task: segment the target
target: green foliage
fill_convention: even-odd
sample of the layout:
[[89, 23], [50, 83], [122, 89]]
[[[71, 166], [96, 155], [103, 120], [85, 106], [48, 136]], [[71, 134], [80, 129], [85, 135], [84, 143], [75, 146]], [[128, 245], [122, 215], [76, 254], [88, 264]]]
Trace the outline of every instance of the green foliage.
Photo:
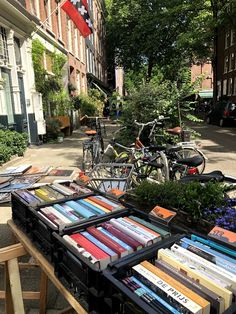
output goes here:
[[80, 110], [81, 117], [82, 116], [86, 115], [90, 116], [94, 116], [97, 115], [101, 117], [104, 104], [104, 96], [101, 92], [96, 89], [90, 89], [88, 93], [88, 95], [84, 94], [81, 94], [77, 96], [72, 97], [71, 99], [71, 103], [74, 109], [79, 110]]
[[27, 147], [28, 139], [28, 134], [26, 133], [19, 133], [15, 131], [7, 130], [0, 130], [0, 164], [2, 164], [9, 160], [10, 160], [11, 156], [15, 155], [22, 156], [24, 153]]
[[225, 187], [220, 183], [210, 182], [205, 185], [203, 185], [198, 182], [191, 182], [187, 184], [182, 184], [175, 181], [171, 181], [160, 184], [150, 183], [146, 181], [136, 188], [135, 192], [137, 199], [138, 203], [145, 205], [147, 212], [157, 205], [167, 208], [171, 209], [172, 208], [184, 211], [191, 215], [194, 220], [197, 220], [201, 218], [205, 209], [213, 209], [225, 205]]
[[59, 120], [55, 118], [47, 118], [46, 121], [46, 131], [48, 138], [55, 139], [61, 134], [61, 130], [62, 122]]

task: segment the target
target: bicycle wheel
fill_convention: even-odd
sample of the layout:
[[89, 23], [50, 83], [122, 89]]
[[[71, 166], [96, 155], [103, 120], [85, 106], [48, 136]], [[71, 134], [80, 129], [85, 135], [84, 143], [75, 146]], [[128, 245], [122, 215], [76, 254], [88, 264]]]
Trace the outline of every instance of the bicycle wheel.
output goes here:
[[91, 144], [88, 148], [88, 146], [83, 148], [83, 156], [82, 167], [83, 171], [87, 173], [88, 172], [90, 172], [93, 168], [94, 164], [93, 159], [93, 148]]
[[176, 153], [177, 158], [181, 159], [195, 157], [193, 156], [198, 156], [202, 157], [203, 161], [201, 165], [197, 166], [198, 172], [200, 175], [205, 170], [206, 162], [206, 158], [202, 152], [198, 149], [193, 147], [182, 147], [182, 149], [177, 152]]
[[[167, 158], [164, 152], [160, 151], [157, 156], [158, 157], [154, 160], [154, 164], [150, 167], [152, 167], [151, 171], [147, 179], [147, 180], [151, 182], [164, 183], [164, 182], [169, 181], [169, 167]], [[160, 165], [160, 167], [155, 167], [155, 163], [158, 165]]]

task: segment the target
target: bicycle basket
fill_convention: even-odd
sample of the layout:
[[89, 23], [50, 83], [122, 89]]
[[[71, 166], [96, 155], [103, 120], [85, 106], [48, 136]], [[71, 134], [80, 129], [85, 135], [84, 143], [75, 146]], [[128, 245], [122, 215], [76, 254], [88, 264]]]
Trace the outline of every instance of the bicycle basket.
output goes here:
[[125, 191], [130, 188], [131, 177], [134, 167], [132, 164], [118, 163], [101, 163], [96, 165], [93, 169], [88, 175], [90, 179], [88, 185], [102, 192], [107, 192], [116, 189], [126, 192]]

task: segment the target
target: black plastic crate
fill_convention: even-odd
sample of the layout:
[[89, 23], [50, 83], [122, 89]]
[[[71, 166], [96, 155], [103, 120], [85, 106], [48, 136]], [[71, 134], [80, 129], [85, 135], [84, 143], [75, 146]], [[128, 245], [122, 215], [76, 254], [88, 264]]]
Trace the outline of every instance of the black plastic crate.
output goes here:
[[[134, 256], [128, 256], [119, 261], [109, 264], [108, 268], [102, 272], [105, 278], [106, 284], [106, 288], [104, 292], [104, 302], [108, 306], [106, 313], [111, 314], [115, 313], [118, 314], [127, 314], [145, 313], [154, 314], [164, 314], [164, 310], [156, 311], [134, 293], [124, 284], [119, 280], [132, 274], [131, 268], [136, 265], [145, 260], [149, 261], [149, 262], [154, 264], [157, 257], [157, 251], [162, 248], [167, 248], [186, 235], [182, 234], [181, 235], [177, 234], [167, 239], [163, 240], [163, 242], [158, 245], [147, 248], [140, 252]], [[236, 301], [234, 295], [234, 301], [230, 307], [222, 314], [236, 314]]]
[[[62, 236], [56, 233], [53, 233], [55, 246], [54, 262], [55, 272], [58, 277], [69, 290], [76, 296], [77, 291], [88, 289], [88, 300], [95, 298], [101, 300], [96, 306], [93, 301], [89, 302], [89, 311], [91, 311], [91, 307], [94, 306], [96, 311], [101, 313], [105, 313], [105, 308], [110, 308], [104, 301], [104, 291], [107, 284], [101, 270], [94, 270], [89, 263], [79, 255], [77, 251], [64, 240]], [[65, 230], [65, 234], [70, 235], [74, 233], [83, 231], [90, 226], [98, 226], [102, 223], [112, 218], [125, 217], [123, 216], [134, 215], [144, 219], [149, 222], [148, 215], [138, 210], [133, 209], [129, 209], [120, 213], [116, 212], [116, 217], [105, 217], [97, 219], [97, 221], [85, 222], [82, 226], [75, 228], [75, 227]], [[143, 254], [141, 252], [147, 248], [142, 249], [134, 252], [126, 257]], [[162, 240], [152, 245], [153, 246], [161, 246]], [[127, 259], [123, 257], [118, 260]]]

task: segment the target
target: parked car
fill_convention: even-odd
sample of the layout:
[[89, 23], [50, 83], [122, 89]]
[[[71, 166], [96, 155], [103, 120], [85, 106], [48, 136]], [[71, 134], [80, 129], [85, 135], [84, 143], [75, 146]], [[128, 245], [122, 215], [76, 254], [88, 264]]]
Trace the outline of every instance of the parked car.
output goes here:
[[236, 104], [231, 102], [222, 101], [216, 103], [209, 112], [206, 117], [206, 122], [209, 124], [216, 124], [220, 126], [221, 127], [225, 126], [227, 124], [235, 124], [236, 126]]

